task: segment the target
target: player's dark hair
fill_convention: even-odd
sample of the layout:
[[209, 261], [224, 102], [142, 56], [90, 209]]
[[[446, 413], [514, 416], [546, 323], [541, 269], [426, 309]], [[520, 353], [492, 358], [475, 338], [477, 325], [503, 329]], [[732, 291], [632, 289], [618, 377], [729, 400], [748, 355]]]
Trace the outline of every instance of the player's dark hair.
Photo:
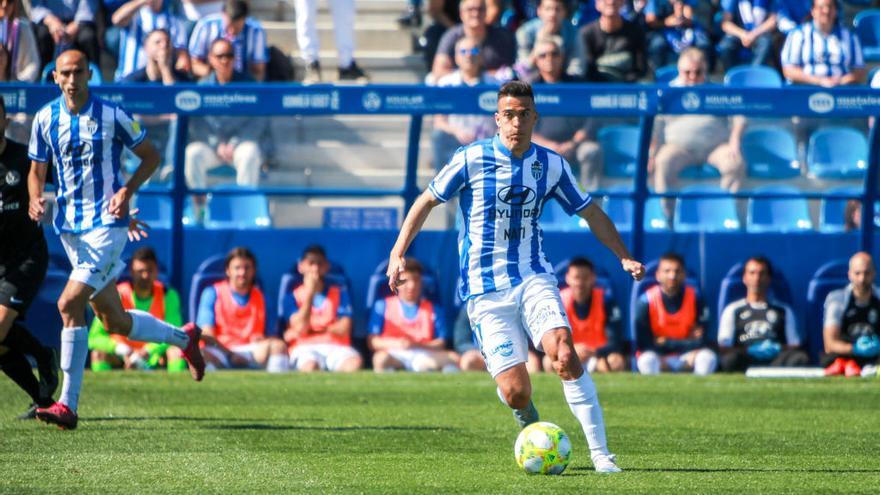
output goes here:
[[316, 244], [313, 244], [306, 247], [303, 251], [300, 259], [302, 260], [306, 258], [306, 256], [310, 254], [314, 255], [319, 256], [326, 260], [327, 258], [325, 249], [321, 246]]
[[236, 247], [230, 250], [225, 259], [225, 268], [228, 269], [232, 261], [236, 258], [241, 258], [249, 260], [253, 263], [255, 269], [257, 265], [256, 258], [252, 251], [245, 247]]
[[518, 98], [524, 98], [526, 97], [530, 99], [534, 102], [534, 94], [531, 85], [525, 81], [513, 80], [515, 81], [510, 81], [501, 86], [498, 92], [498, 99], [508, 96]]
[[570, 7], [567, 0], [540, 0], [538, 5], [541, 5], [549, 1], [556, 2], [560, 4], [565, 8], [566, 12], [570, 12]]
[[584, 268], [588, 269], [593, 272], [595, 272], [594, 266], [592, 262], [586, 258], [581, 256], [576, 256], [571, 259], [568, 266], [568, 269], [575, 268]]
[[686, 267], [684, 259], [680, 254], [673, 252], [667, 252], [660, 256], [659, 261], [668, 261], [677, 262], [682, 268]]
[[771, 263], [769, 259], [762, 255], [756, 255], [752, 256], [746, 260], [746, 263], [750, 262], [754, 262], [760, 264], [764, 266], [769, 276], [773, 277], [773, 268]]
[[143, 262], [152, 262], [158, 266], [158, 261], [157, 256], [153, 248], [149, 247], [141, 247], [134, 252], [131, 259], [132, 262], [136, 261]]
[[419, 261], [414, 258], [407, 257], [405, 260], [405, 271], [408, 272], [416, 273], [420, 275], [424, 275], [424, 267]]
[[147, 35], [145, 39], [150, 37], [154, 35], [155, 33], [159, 33], [164, 34], [170, 41], [171, 37], [170, 32], [168, 29], [162, 28], [158, 28], [151, 30]]
[[223, 7], [223, 11], [231, 20], [236, 21], [248, 17], [249, 9], [248, 3], [244, 0], [226, 0]]

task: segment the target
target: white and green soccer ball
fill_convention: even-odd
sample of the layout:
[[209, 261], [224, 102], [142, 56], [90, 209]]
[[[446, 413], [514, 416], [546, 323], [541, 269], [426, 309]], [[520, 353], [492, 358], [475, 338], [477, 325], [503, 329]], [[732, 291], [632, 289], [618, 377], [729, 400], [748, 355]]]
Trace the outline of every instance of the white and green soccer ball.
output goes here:
[[571, 442], [566, 433], [557, 425], [547, 422], [537, 422], [528, 426], [521, 431], [515, 443], [515, 455], [518, 465], [529, 474], [551, 474], [556, 475], [561, 474], [566, 468], [571, 458]]

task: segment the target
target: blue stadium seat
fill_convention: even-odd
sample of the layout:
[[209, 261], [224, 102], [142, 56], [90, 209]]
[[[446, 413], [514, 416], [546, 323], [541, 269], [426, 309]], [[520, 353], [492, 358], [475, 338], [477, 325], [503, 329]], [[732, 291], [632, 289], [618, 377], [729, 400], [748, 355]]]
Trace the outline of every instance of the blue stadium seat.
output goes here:
[[226, 254], [218, 254], [208, 258], [201, 263], [193, 275], [190, 286], [189, 299], [189, 316], [188, 321], [196, 321], [198, 306], [202, 292], [205, 288], [225, 278], [225, 260]]
[[654, 74], [656, 83], [661, 84], [668, 84], [672, 81], [678, 77], [678, 69], [676, 64], [670, 64], [656, 69]]
[[742, 139], [742, 152], [748, 168], [748, 175], [753, 178], [770, 179], [786, 179], [799, 176], [800, 168], [797, 159], [797, 150], [794, 136], [788, 130], [777, 127], [758, 127], [748, 129]]
[[205, 220], [205, 227], [211, 229], [239, 229], [256, 228], [260, 229], [272, 227], [267, 196], [255, 190], [239, 187], [225, 186], [223, 187], [240, 191], [234, 194], [209, 194], [208, 196]]
[[[844, 215], [846, 206], [848, 199], [828, 198], [823, 198], [820, 203], [819, 222], [819, 231], [825, 233], [839, 233], [845, 231], [845, 220]], [[861, 186], [844, 186], [837, 188], [830, 189], [826, 192], [833, 193], [861, 194], [863, 190]], [[880, 227], [880, 204], [875, 204], [874, 213], [874, 222], [876, 226]]]
[[[648, 262], [645, 266], [646, 272], [644, 279], [633, 284], [630, 295], [628, 340], [633, 343], [635, 339], [636, 306], [639, 297], [649, 289], [657, 284], [656, 273], [659, 263], [659, 259]], [[696, 275], [688, 268], [686, 274], [686, 284], [695, 288], [697, 296], [701, 297], [701, 289]]]
[[848, 259], [839, 259], [830, 261], [820, 267], [814, 274], [807, 287], [806, 343], [811, 359], [815, 362], [824, 350], [824, 341], [822, 333], [823, 328], [824, 308], [825, 298], [829, 292], [846, 286], [849, 282], [847, 274], [848, 270]]
[[807, 155], [808, 170], [810, 175], [818, 178], [839, 179], [854, 179], [863, 177], [867, 169], [868, 151], [868, 143], [864, 134], [855, 129], [846, 127], [825, 127], [816, 131], [810, 136]]
[[[675, 232], [734, 232], [740, 230], [740, 223], [737, 213], [736, 202], [734, 198], [729, 196], [718, 198], [680, 198], [676, 201], [674, 228]], [[715, 186], [696, 185], [683, 188], [682, 192], [726, 193], [725, 189]]]
[[[749, 199], [748, 208], [747, 231], [755, 233], [782, 232], [799, 232], [808, 231], [813, 229], [807, 200], [803, 198], [768, 198], [754, 197]], [[755, 194], [768, 193], [772, 194], [781, 193], [800, 193], [797, 188], [790, 186], [766, 186], [755, 190]]]
[[[628, 232], [632, 230], [632, 225], [633, 203], [631, 199], [619, 197], [607, 197], [604, 202], [603, 209], [615, 224], [618, 230], [622, 232]], [[647, 200], [645, 207], [644, 229], [647, 231], [668, 231], [670, 227], [663, 210], [660, 198], [652, 197]], [[631, 191], [632, 185], [623, 185], [609, 188], [608, 190], [613, 192], [620, 191]]]
[[721, 178], [720, 170], [706, 163], [695, 166], [689, 166], [684, 168], [679, 174], [679, 179], [696, 180], [717, 180]]
[[542, 230], [547, 231], [558, 231], [563, 232], [584, 230], [588, 230], [588, 226], [585, 220], [576, 215], [568, 215], [555, 199], [550, 199], [544, 205], [539, 220]]
[[[721, 281], [719, 291], [717, 312], [715, 314], [720, 315], [724, 308], [729, 304], [746, 296], [746, 288], [742, 281], [742, 279], [745, 262], [739, 262], [731, 267], [725, 276]], [[768, 294], [769, 298], [791, 305], [793, 303], [790, 286], [784, 275], [776, 269], [773, 275]]]
[[634, 125], [614, 125], [601, 128], [598, 132], [597, 140], [602, 150], [604, 162], [604, 176], [614, 178], [633, 177], [636, 169], [636, 158], [638, 150], [639, 136], [639, 128]]
[[[99, 85], [103, 84], [103, 77], [100, 69], [95, 63], [89, 63], [89, 68], [91, 72], [91, 76], [89, 81], [89, 85]], [[41, 76], [41, 82], [49, 84], [54, 84], [54, 80], [52, 74], [55, 68], [55, 62], [53, 59], [44, 67]]]
[[[384, 260], [378, 265], [369, 279], [366, 297], [366, 307], [368, 311], [371, 311], [376, 301], [389, 296], [391, 292], [388, 286], [388, 280], [386, 273], [388, 266], [388, 260]], [[429, 299], [436, 302], [441, 302], [439, 298], [440, 293], [438, 277], [433, 270], [423, 263], [422, 264], [424, 270], [422, 279], [423, 283], [423, 295]]]
[[758, 66], [743, 65], [730, 68], [724, 75], [724, 86], [741, 87], [772, 88], [781, 88], [783, 84], [781, 76], [775, 69], [765, 66]]
[[26, 314], [25, 324], [28, 329], [43, 345], [60, 348], [60, 332], [63, 326], [60, 314], [57, 308], [57, 301], [67, 283], [70, 274], [69, 270], [62, 270], [50, 268], [36, 296]]
[[861, 44], [864, 60], [872, 62], [880, 61], [880, 9], [871, 9], [862, 11], [854, 17], [854, 27]]

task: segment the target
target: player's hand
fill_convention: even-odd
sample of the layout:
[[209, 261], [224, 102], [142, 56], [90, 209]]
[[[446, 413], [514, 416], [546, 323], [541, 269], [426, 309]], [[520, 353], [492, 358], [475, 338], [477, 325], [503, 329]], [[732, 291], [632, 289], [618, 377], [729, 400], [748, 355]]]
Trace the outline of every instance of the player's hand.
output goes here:
[[28, 211], [31, 219], [36, 222], [40, 222], [42, 218], [45, 213], [45, 198], [41, 197], [32, 197], [29, 202], [29, 207]]
[[303, 274], [303, 285], [305, 289], [311, 293], [316, 293], [321, 279], [320, 273], [316, 270], [310, 270]]
[[127, 187], [123, 187], [113, 195], [109, 203], [108, 209], [110, 214], [119, 219], [125, 218], [129, 213], [129, 206], [130, 196]]
[[645, 277], [645, 268], [643, 264], [635, 260], [629, 259], [622, 259], [621, 261], [622, 267], [626, 272], [630, 273], [634, 280], [638, 281]]
[[397, 294], [397, 288], [406, 282], [406, 280], [399, 278], [405, 269], [405, 261], [404, 257], [392, 255], [389, 259], [388, 267], [386, 274], [389, 280], [388, 281], [389, 287], [393, 294]]
[[127, 236], [128, 234], [129, 241], [133, 242], [148, 238], [149, 234], [149, 225], [143, 221], [135, 218], [140, 209], [135, 209], [131, 211], [131, 217], [129, 222]]

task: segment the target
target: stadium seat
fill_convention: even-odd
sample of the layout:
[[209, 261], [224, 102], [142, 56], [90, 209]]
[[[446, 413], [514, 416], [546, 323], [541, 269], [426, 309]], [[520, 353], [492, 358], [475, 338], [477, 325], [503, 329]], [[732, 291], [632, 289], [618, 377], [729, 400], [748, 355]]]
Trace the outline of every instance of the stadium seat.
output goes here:
[[724, 79], [724, 85], [734, 87], [778, 88], [781, 88], [783, 84], [781, 76], [775, 69], [765, 66], [758, 66], [743, 65], [730, 68], [725, 74]]
[[[89, 80], [89, 85], [99, 85], [103, 84], [103, 77], [100, 69], [95, 63], [89, 63], [89, 68], [91, 72], [91, 76]], [[54, 80], [52, 74], [55, 68], [55, 62], [53, 59], [44, 67], [41, 76], [41, 82], [49, 84], [54, 84]]]
[[576, 215], [568, 215], [555, 199], [550, 199], [544, 205], [539, 220], [542, 230], [547, 231], [558, 231], [565, 232], [572, 231], [587, 230], [588, 226], [585, 220]]
[[255, 190], [240, 187], [224, 186], [224, 188], [240, 191], [233, 194], [208, 194], [205, 222], [205, 227], [211, 229], [228, 229], [267, 228], [271, 227], [271, 220], [267, 196]]
[[717, 180], [721, 178], [720, 170], [706, 163], [695, 166], [689, 166], [684, 168], [679, 174], [679, 178], [689, 180]]
[[806, 338], [807, 348], [813, 362], [818, 361], [819, 356], [824, 350], [824, 341], [822, 333], [823, 328], [824, 308], [825, 298], [829, 292], [846, 286], [849, 282], [847, 274], [848, 270], [848, 259], [840, 259], [830, 261], [820, 267], [814, 274], [807, 287], [807, 301]]
[[[837, 233], [844, 232], [845, 228], [845, 222], [844, 215], [846, 206], [848, 199], [828, 198], [823, 198], [820, 203], [819, 222], [819, 231], [825, 233]], [[862, 191], [859, 186], [848, 186], [828, 190], [829, 193], [841, 193], [860, 194]]]
[[[388, 266], [388, 260], [383, 260], [375, 269], [369, 279], [366, 297], [366, 307], [369, 312], [377, 300], [386, 298], [391, 294], [386, 273]], [[439, 302], [439, 282], [435, 272], [422, 262], [424, 270], [422, 279], [423, 281], [423, 294], [429, 299], [433, 301]]]
[[[618, 230], [627, 232], [632, 230], [633, 203], [631, 199], [619, 197], [608, 197], [604, 199], [603, 209], [615, 224]], [[660, 198], [652, 197], [647, 200], [645, 206], [644, 229], [647, 231], [668, 231], [670, 227], [663, 210]], [[630, 191], [632, 188], [631, 184], [609, 188], [608, 190], [613, 192], [622, 191]]]
[[614, 125], [601, 128], [598, 132], [597, 139], [602, 150], [604, 162], [604, 176], [614, 178], [633, 177], [636, 169], [636, 158], [638, 150], [639, 136], [639, 128], [634, 125]]
[[201, 263], [193, 275], [190, 286], [189, 301], [189, 316], [188, 321], [196, 321], [198, 306], [202, 291], [210, 285], [225, 278], [225, 260], [226, 254], [218, 254], [208, 258]]
[[[748, 206], [747, 231], [754, 233], [783, 232], [800, 232], [812, 230], [813, 226], [810, 216], [808, 202], [803, 198], [771, 198], [751, 197]], [[800, 193], [797, 188], [790, 186], [766, 186], [755, 190], [755, 194]]]
[[655, 71], [654, 75], [656, 83], [661, 84], [668, 84], [672, 81], [678, 77], [678, 68], [676, 64], [671, 64], [659, 68]]
[[743, 156], [747, 164], [749, 177], [764, 179], [787, 179], [799, 176], [800, 168], [797, 159], [797, 150], [794, 136], [788, 130], [777, 127], [759, 127], [747, 129], [742, 139], [742, 147]]
[[[739, 262], [730, 268], [720, 284], [717, 310], [715, 314], [720, 315], [724, 308], [730, 303], [745, 297], [746, 293], [746, 288], [742, 281], [743, 272], [745, 263]], [[777, 270], [774, 272], [768, 294], [769, 298], [791, 305], [792, 299], [790, 286], [787, 280], [783, 274]]]
[[[674, 228], [675, 232], [734, 232], [740, 230], [740, 223], [737, 213], [736, 202], [733, 197], [700, 198], [679, 198], [676, 202]], [[726, 193], [725, 189], [715, 186], [696, 185], [683, 188], [681, 192], [706, 193]]]
[[[635, 309], [637, 304], [638, 298], [650, 288], [657, 284], [656, 273], [659, 263], [659, 259], [648, 262], [645, 266], [645, 277], [641, 280], [634, 283], [631, 290], [630, 301], [628, 339], [631, 343], [635, 341], [635, 329], [636, 313]], [[686, 274], [686, 284], [695, 288], [698, 298], [701, 294], [701, 290], [700, 285], [696, 276], [689, 268]]]
[[57, 302], [70, 276], [69, 270], [50, 268], [47, 272], [42, 284], [26, 315], [25, 324], [28, 329], [42, 344], [56, 348], [60, 348], [60, 331], [63, 326]]
[[864, 60], [870, 62], [880, 61], [880, 9], [871, 9], [862, 11], [854, 17], [854, 27], [861, 44]]
[[855, 179], [863, 177], [867, 169], [868, 151], [868, 143], [864, 134], [855, 129], [846, 127], [825, 127], [816, 131], [810, 136], [807, 154], [808, 173], [813, 177], [831, 179]]

